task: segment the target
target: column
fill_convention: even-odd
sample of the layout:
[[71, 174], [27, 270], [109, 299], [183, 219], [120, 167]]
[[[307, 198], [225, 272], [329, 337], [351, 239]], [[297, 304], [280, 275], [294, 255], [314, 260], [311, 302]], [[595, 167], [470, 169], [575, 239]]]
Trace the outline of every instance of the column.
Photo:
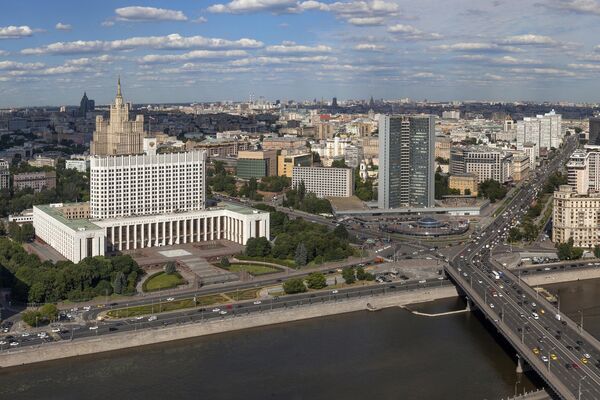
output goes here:
[[115, 226], [111, 227], [111, 244], [113, 252], [115, 249], [116, 251], [115, 244], [115, 234], [114, 236]]
[[128, 225], [125, 226], [126, 230], [126, 249], [129, 250], [130, 248], [130, 226]]
[[216, 239], [218, 240], [221, 239], [221, 216], [217, 216], [217, 235]]
[[141, 239], [140, 248], [142, 248], [142, 250], [145, 246], [145, 235], [146, 223], [142, 223], [141, 226]]
[[207, 229], [208, 221], [208, 217], [206, 217], [203, 219], [204, 227], [204, 241], [208, 241], [208, 227]]
[[201, 236], [201, 228], [200, 226], [201, 222], [201, 218], [197, 218], [196, 222], [197, 226], [196, 233], [197, 237], [196, 240], [197, 242], [201, 242], [202, 241]]
[[187, 243], [187, 219], [185, 219], [181, 222], [183, 222], [183, 242], [184, 244]]

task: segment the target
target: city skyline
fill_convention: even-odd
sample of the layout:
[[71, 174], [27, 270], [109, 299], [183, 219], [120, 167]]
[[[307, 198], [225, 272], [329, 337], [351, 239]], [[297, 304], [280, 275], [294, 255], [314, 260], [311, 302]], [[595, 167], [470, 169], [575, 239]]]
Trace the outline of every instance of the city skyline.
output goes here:
[[[100, 104], [108, 104], [113, 95], [108, 88], [120, 73], [129, 89], [127, 96], [141, 103], [247, 100], [250, 96], [286, 100], [369, 98], [408, 98], [437, 100], [564, 101], [597, 101], [595, 82], [600, 72], [600, 41], [595, 39], [600, 11], [600, 3], [596, 1], [557, 0], [541, 3], [533, 1], [497, 1], [485, 4], [457, 0], [443, 3], [426, 1], [415, 4], [398, 0], [301, 1], [297, 0], [240, 0], [191, 3], [186, 1], [151, 1], [136, 3], [115, 1], [86, 5], [85, 9], [73, 1], [67, 0], [56, 3], [25, 1], [13, 5], [0, 16], [0, 89], [4, 94], [0, 100], [0, 107], [76, 105], [84, 91]], [[29, 12], [35, 5], [36, 13]]]

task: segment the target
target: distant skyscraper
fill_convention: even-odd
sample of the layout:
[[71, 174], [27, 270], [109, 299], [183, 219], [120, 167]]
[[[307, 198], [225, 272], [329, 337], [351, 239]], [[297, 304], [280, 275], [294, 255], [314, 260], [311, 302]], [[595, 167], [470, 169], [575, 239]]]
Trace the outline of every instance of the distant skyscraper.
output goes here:
[[434, 165], [435, 125], [434, 116], [430, 115], [407, 116], [403, 115], [395, 115], [393, 116], [381, 116], [379, 122], [379, 173], [378, 196], [379, 208], [422, 207], [434, 207]]
[[600, 117], [592, 117], [590, 118], [589, 119], [589, 137], [588, 144], [591, 145], [600, 146]]
[[144, 119], [143, 115], [137, 115], [133, 122], [129, 118], [130, 104], [124, 102], [122, 97], [120, 79], [118, 81], [117, 94], [114, 102], [110, 108], [110, 114], [109, 121], [105, 121], [102, 116], [96, 116], [96, 129], [93, 134], [93, 139], [91, 143], [90, 151], [92, 155], [118, 155], [139, 154], [143, 153], [144, 123]]
[[534, 118], [526, 117], [522, 120], [517, 122], [517, 145], [520, 146], [527, 142], [531, 142], [537, 144], [539, 148], [558, 148], [561, 144], [564, 137], [564, 133], [562, 129], [562, 118], [560, 114], [556, 114], [553, 109], [552, 111], [543, 115], [538, 115]]
[[85, 91], [84, 94], [82, 98], [80, 103], [79, 114], [80, 116], [85, 117], [87, 113], [95, 110], [95, 101], [93, 100], [89, 100]]
[[338, 105], [337, 98], [335, 97], [333, 97], [332, 102], [332, 107], [338, 107]]
[[372, 109], [375, 105], [375, 103], [373, 98], [371, 95], [369, 103], [369, 107]]

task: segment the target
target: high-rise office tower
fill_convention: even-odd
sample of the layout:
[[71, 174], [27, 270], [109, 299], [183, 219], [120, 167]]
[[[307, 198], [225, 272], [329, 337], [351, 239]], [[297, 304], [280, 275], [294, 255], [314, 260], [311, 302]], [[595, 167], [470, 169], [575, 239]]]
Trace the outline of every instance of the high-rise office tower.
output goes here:
[[600, 117], [592, 117], [590, 118], [589, 119], [589, 136], [588, 143], [589, 145], [600, 146]]
[[91, 112], [95, 110], [95, 101], [93, 100], [88, 99], [86, 92], [84, 92], [84, 94], [80, 102], [79, 114], [80, 116], [85, 117], [88, 112]]
[[378, 198], [379, 207], [384, 209], [406, 207], [434, 207], [434, 180], [435, 126], [434, 115], [394, 115], [392, 116], [381, 116], [379, 122], [379, 175]]
[[137, 115], [135, 120], [131, 121], [129, 118], [130, 104], [124, 102], [121, 91], [120, 79], [118, 79], [117, 94], [114, 102], [110, 107], [110, 116], [109, 121], [105, 121], [102, 116], [96, 116], [96, 126], [90, 148], [91, 155], [118, 155], [139, 154], [143, 153], [144, 123], [144, 119], [143, 115]]

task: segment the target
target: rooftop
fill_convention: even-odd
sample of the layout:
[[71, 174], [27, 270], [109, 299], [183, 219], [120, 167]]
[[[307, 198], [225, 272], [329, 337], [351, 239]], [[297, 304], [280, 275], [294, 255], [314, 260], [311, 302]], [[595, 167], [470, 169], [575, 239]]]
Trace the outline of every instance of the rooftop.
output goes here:
[[68, 204], [55, 204], [37, 205], [33, 208], [37, 208], [64, 225], [75, 231], [88, 230], [97, 230], [104, 229], [86, 219], [68, 219], [64, 216], [60, 210], [64, 206], [74, 205], [77, 203], [70, 203]]

